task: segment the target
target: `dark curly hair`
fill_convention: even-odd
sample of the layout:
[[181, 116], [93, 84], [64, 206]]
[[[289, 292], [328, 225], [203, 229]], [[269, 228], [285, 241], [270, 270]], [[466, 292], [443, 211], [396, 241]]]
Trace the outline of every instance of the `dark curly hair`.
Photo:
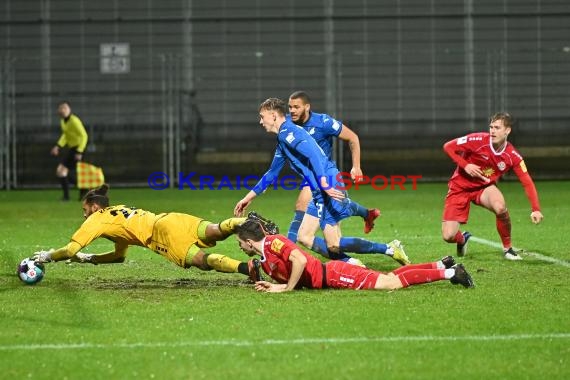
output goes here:
[[91, 205], [96, 204], [104, 208], [109, 207], [109, 198], [107, 195], [109, 188], [109, 184], [103, 184], [98, 188], [90, 190], [82, 199], [86, 204]]

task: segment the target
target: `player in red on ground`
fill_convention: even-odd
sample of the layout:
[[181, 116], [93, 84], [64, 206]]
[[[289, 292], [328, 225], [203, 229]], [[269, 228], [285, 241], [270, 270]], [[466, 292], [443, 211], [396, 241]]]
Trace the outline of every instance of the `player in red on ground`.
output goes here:
[[468, 219], [471, 202], [488, 209], [496, 215], [496, 226], [504, 248], [504, 258], [510, 260], [523, 260], [512, 248], [511, 237], [511, 221], [503, 195], [496, 185], [500, 177], [512, 168], [523, 186], [531, 205], [532, 211], [530, 215], [531, 221], [536, 224], [540, 223], [543, 218], [535, 185], [527, 170], [523, 158], [507, 140], [514, 122], [512, 116], [507, 113], [496, 113], [490, 117], [489, 132], [473, 133], [444, 143], [444, 150], [454, 162], [458, 165], [448, 184], [449, 189], [445, 201], [442, 226], [442, 236], [445, 241], [457, 244], [457, 253], [460, 257], [465, 255], [468, 241], [471, 236], [469, 232], [460, 232], [460, 224], [465, 224]]
[[335, 260], [323, 263], [316, 258], [305, 252], [294, 243], [282, 235], [267, 235], [259, 222], [249, 219], [235, 229], [239, 245], [242, 250], [250, 256], [260, 255], [261, 268], [279, 284], [266, 281], [256, 281], [255, 289], [259, 291], [272, 292], [283, 292], [303, 288], [317, 289], [328, 288], [348, 288], [358, 290], [370, 289], [383, 290], [393, 290], [419, 284], [448, 279], [454, 284], [460, 284], [467, 288], [474, 287], [474, 282], [461, 263], [456, 265], [452, 256], [446, 256], [442, 260], [430, 263], [405, 265], [389, 273], [375, 271], [341, 261]]

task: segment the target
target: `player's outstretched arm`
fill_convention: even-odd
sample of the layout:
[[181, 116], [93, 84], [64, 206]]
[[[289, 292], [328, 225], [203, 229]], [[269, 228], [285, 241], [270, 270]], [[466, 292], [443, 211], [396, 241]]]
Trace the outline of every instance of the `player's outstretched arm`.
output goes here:
[[541, 222], [543, 218], [543, 215], [540, 210], [540, 205], [536, 188], [534, 183], [526, 168], [523, 160], [521, 163], [513, 168], [514, 171], [522, 185], [524, 189], [528, 199], [531, 205], [532, 211], [530, 216], [532, 223], [537, 224]]
[[250, 205], [253, 200], [257, 195], [254, 191], [250, 191], [244, 198], [237, 202], [237, 203], [234, 209], [234, 216], [238, 217], [243, 215], [248, 206]]
[[124, 263], [128, 247], [128, 244], [119, 243], [115, 243], [115, 249], [116, 250], [100, 254], [87, 254], [79, 252], [69, 260], [70, 262], [89, 263], [95, 265], [101, 264], [105, 264]]
[[305, 256], [297, 248], [291, 251], [289, 256], [289, 260], [292, 264], [291, 273], [290, 277], [285, 287], [280, 291], [290, 291], [294, 290], [298, 283], [300, 279], [307, 264], [307, 260]]
[[538, 224], [542, 221], [544, 217], [541, 211], [533, 211], [530, 215], [531, 220], [534, 224]]
[[347, 142], [351, 151], [352, 161], [352, 168], [350, 172], [352, 180], [354, 181], [358, 178], [362, 178], [363, 176], [360, 159], [361, 157], [360, 144], [358, 135], [345, 125], [343, 124], [341, 132], [338, 137], [340, 139]]
[[75, 255], [82, 248], [77, 242], [71, 241], [70, 243], [63, 247], [56, 250], [44, 251], [37, 252], [31, 257], [36, 261], [44, 263], [54, 261], [59, 261], [68, 259]]
[[275, 284], [265, 281], [257, 281], [255, 284], [255, 288], [257, 291], [264, 292], [280, 292], [284, 291], [284, 290], [287, 285], [288, 284]]

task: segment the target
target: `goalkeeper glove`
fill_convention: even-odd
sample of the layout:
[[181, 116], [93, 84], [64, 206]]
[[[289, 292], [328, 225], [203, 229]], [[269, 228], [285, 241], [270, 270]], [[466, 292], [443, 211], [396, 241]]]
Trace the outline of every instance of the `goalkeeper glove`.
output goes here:
[[54, 249], [51, 249], [47, 251], [40, 251], [34, 252], [33, 256], [30, 259], [36, 262], [41, 263], [47, 263], [52, 261], [51, 255], [54, 251]]

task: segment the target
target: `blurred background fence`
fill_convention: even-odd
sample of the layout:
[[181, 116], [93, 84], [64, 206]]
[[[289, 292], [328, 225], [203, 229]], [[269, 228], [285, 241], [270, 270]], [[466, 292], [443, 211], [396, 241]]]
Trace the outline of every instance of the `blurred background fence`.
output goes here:
[[[533, 176], [540, 178], [569, 178], [570, 170], [566, 162], [570, 156], [570, 3], [562, 0], [463, 0], [355, 1], [311, 0], [277, 1], [117, 0], [4, 0], [0, 6], [0, 188], [55, 186], [55, 159], [48, 154], [60, 134], [56, 103], [66, 99], [87, 127], [89, 142], [85, 160], [103, 167], [108, 180], [113, 184], [145, 185], [149, 174], [161, 170], [175, 177], [178, 172], [214, 175], [261, 174], [270, 162], [275, 140], [258, 126], [258, 104], [267, 97], [286, 97], [299, 88], [311, 94], [314, 110], [336, 116], [360, 135], [365, 174], [418, 174], [435, 179], [448, 178], [453, 167], [440, 149], [445, 140], [471, 132], [486, 130], [488, 116], [496, 111], [508, 110], [519, 120], [511, 138], [524, 155]], [[341, 144], [335, 153], [341, 166], [350, 169], [350, 156]]]

